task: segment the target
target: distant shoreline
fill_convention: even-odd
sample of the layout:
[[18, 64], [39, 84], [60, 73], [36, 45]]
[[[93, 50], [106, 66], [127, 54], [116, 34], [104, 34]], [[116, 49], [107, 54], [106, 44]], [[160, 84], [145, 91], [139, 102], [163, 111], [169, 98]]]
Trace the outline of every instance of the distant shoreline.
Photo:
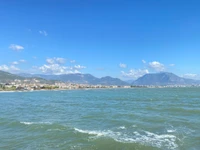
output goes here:
[[146, 88], [150, 89], [165, 88], [200, 88], [200, 86], [171, 86], [173, 87], [165, 86], [152, 86], [150, 87], [146, 86], [142, 86], [140, 87], [127, 87], [129, 88], [125, 87], [127, 88], [122, 87], [110, 88], [112, 87], [102, 88], [82, 88], [66, 89], [45, 89], [37, 90], [39, 89], [35, 90], [1, 90], [0, 93], [6, 93], [21, 92], [33, 92], [48, 91], [63, 91], [78, 90], [96, 90], [111, 89], [148, 89]]

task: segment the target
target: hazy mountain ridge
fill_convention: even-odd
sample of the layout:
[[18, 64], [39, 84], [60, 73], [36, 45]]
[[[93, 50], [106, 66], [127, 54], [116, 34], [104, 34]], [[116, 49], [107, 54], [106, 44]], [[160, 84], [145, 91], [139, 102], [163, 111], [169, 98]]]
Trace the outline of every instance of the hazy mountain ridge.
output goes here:
[[137, 80], [131, 83], [134, 85], [187, 85], [200, 84], [200, 81], [198, 80], [188, 79], [180, 77], [172, 73], [166, 72], [163, 72], [159, 73], [152, 73], [146, 74], [143, 76], [137, 79]]
[[117, 78], [115, 78], [108, 76], [100, 78], [94, 77], [93, 75], [89, 74], [79, 74], [81, 73], [73, 74], [51, 75], [35, 74], [30, 74], [22, 73], [17, 75], [2, 71], [0, 71], [0, 83], [3, 82], [8, 82], [12, 81], [16, 79], [20, 80], [31, 79], [36, 79], [41, 81], [41, 83], [46, 83], [58, 81], [74, 83], [81, 84], [86, 84], [95, 85], [99, 84], [104, 85], [117, 85], [121, 86], [128, 85], [161, 85], [159, 86], [168, 85], [195, 85], [200, 84], [200, 80], [196, 80], [183, 78], [176, 75], [168, 72], [154, 73], [145, 74], [145, 75], [132, 82], [131, 84], [121, 80]]
[[39, 77], [35, 77], [29, 76], [31, 77], [25, 77], [18, 75], [3, 71], [0, 70], [0, 83], [7, 83], [8, 81], [8, 83], [13, 81], [16, 80], [27, 80], [27, 79], [31, 80], [36, 79], [40, 81], [40, 83], [51, 83], [54, 81], [49, 81], [45, 79]]
[[53, 75], [49, 75], [35, 74], [29, 75], [31, 74], [19, 74], [20, 76], [29, 77], [38, 77], [43, 78], [47, 80], [56, 80], [64, 82], [68, 82], [82, 84], [88, 84], [95, 85], [99, 84], [104, 85], [117, 85], [121, 86], [125, 85], [129, 85], [128, 83], [117, 78], [113, 78], [109, 76], [104, 77], [100, 78], [94, 77], [93, 75], [89, 74], [82, 74], [78, 73], [76, 74], [69, 74]]
[[9, 73], [10, 72], [1, 71], [0, 69], [0, 82], [8, 82], [16, 79], [21, 80], [26, 79], [24, 77]]

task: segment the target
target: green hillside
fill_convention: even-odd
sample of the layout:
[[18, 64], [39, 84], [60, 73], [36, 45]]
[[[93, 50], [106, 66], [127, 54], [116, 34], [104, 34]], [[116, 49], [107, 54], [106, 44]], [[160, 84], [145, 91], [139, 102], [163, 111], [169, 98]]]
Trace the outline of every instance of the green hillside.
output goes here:
[[34, 80], [35, 79], [40, 81], [40, 83], [43, 83], [52, 84], [56, 82], [52, 80], [47, 80], [42, 78], [36, 77], [24, 77], [13, 74], [3, 71], [0, 70], [0, 83], [8, 83], [13, 81], [17, 79], [18, 80], [30, 80], [30, 82]]
[[6, 72], [0, 70], [0, 83], [3, 83], [12, 81], [16, 79], [21, 80], [26, 79], [23, 77], [19, 76]]

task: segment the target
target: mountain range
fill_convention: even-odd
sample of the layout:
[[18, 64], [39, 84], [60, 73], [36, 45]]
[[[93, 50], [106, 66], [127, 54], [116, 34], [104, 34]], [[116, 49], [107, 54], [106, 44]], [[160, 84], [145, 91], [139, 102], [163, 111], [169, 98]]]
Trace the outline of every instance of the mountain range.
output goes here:
[[0, 83], [7, 83], [11, 82], [15, 80], [24, 80], [29, 79], [31, 83], [31, 80], [36, 79], [40, 81], [40, 83], [54, 83], [54, 81], [43, 79], [45, 78], [35, 77], [27, 77], [21, 76], [7, 72], [3, 71], [0, 70]]
[[0, 70], [0, 84], [1, 82], [4, 83], [17, 79], [20, 80], [22, 80], [25, 78], [14, 74], [13, 74], [6, 72]]
[[19, 76], [28, 77], [39, 77], [48, 80], [55, 80], [64, 82], [68, 82], [82, 84], [88, 84], [95, 85], [99, 84], [104, 85], [118, 85], [120, 86], [129, 85], [128, 83], [117, 78], [115, 78], [108, 76], [100, 78], [94, 77], [93, 75], [89, 74], [83, 74], [77, 73], [75, 74], [69, 74], [53, 75], [34, 74], [18, 74]]
[[146, 74], [143, 76], [132, 82], [132, 85], [162, 85], [160, 86], [167, 85], [191, 85], [200, 84], [200, 81], [198, 80], [188, 79], [180, 77], [172, 73], [166, 72], [161, 72], [159, 73], [152, 73]]
[[79, 74], [81, 73], [73, 74], [51, 75], [37, 74], [28, 74], [24, 73], [18, 74], [17, 75], [2, 71], [0, 71], [0, 83], [3, 83], [15, 80], [16, 79], [20, 80], [31, 79], [36, 79], [41, 81], [41, 83], [52, 83], [56, 81], [68, 82], [72, 83], [83, 84], [98, 85], [96, 84], [107, 85], [116, 85], [120, 86], [129, 85], [162, 85], [160, 86], [167, 85], [195, 85], [200, 84], [200, 80], [196, 80], [183, 78], [176, 75], [172, 73], [167, 72], [153, 73], [146, 74], [143, 76], [134, 81], [129, 80], [128, 82], [123, 81], [117, 78], [115, 78], [108, 76], [100, 78], [98, 78], [90, 74]]

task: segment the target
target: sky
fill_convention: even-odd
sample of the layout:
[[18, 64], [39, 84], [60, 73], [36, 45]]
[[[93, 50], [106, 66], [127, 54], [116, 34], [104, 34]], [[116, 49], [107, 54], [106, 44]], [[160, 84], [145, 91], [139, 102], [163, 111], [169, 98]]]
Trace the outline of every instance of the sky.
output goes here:
[[84, 73], [88, 73], [97, 77], [110, 76], [119, 78], [125, 80], [134, 80], [147, 73], [168, 72], [172, 72], [182, 77], [200, 79], [200, 8], [200, 0], [100, 0], [1, 0], [0, 5], [0, 70], [7, 71], [13, 73], [52, 74]]

